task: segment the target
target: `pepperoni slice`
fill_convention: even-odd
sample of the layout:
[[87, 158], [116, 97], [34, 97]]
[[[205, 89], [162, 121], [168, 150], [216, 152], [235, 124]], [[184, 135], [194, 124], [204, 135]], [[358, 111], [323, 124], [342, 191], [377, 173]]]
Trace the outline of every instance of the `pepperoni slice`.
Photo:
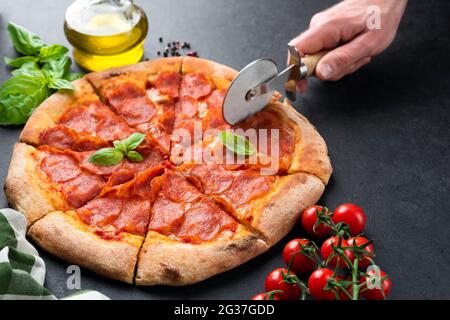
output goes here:
[[193, 117], [197, 114], [198, 110], [198, 101], [194, 98], [190, 96], [185, 96], [180, 99], [180, 100], [176, 105], [176, 110], [177, 114], [180, 113], [188, 117]]
[[145, 96], [146, 94], [145, 89], [141, 88], [135, 84], [130, 82], [126, 82], [120, 84], [109, 90], [105, 94], [106, 100], [114, 109], [117, 106], [121, 105], [124, 100], [133, 99]]
[[212, 90], [211, 84], [207, 78], [202, 74], [200, 73], [191, 73], [184, 76], [183, 77], [181, 82], [180, 91], [181, 96], [190, 96], [197, 99], [204, 97], [210, 94]]
[[94, 101], [84, 105], [85, 109], [90, 113], [96, 116], [100, 119], [105, 118], [112, 118], [117, 117], [113, 111], [107, 106], [101, 102], [99, 101]]
[[160, 153], [157, 149], [152, 149], [151, 151], [146, 154], [142, 152], [141, 152], [144, 157], [144, 161], [135, 163], [133, 162], [127, 161], [123, 163], [123, 169], [129, 170], [135, 173], [139, 173], [145, 171], [146, 169], [155, 167], [160, 164], [163, 160]]
[[165, 132], [170, 133], [168, 134], [172, 133], [175, 121], [175, 111], [173, 105], [172, 106], [168, 105], [164, 105], [163, 108], [163, 114], [161, 114], [158, 118], [158, 122], [161, 126]]
[[237, 207], [248, 202], [249, 201], [270, 191], [270, 186], [269, 182], [268, 177], [260, 175], [254, 172], [248, 171], [235, 171], [234, 174], [233, 184], [232, 182], [231, 188], [227, 189], [224, 193], [233, 206]]
[[194, 167], [191, 172], [192, 175], [197, 178], [201, 181], [204, 193], [209, 194], [217, 194], [222, 193], [226, 190], [229, 189], [233, 182], [233, 172], [225, 171], [221, 166], [213, 164], [202, 164]]
[[72, 150], [81, 152], [84, 151], [90, 151], [97, 150], [108, 147], [110, 146], [108, 142], [91, 136], [85, 136], [83, 137], [79, 137], [76, 141], [72, 146]]
[[125, 139], [131, 135], [131, 134], [136, 131], [132, 129], [127, 125], [121, 121], [117, 120], [114, 116], [113, 118], [106, 118], [101, 120], [97, 127], [96, 132], [99, 137], [104, 140], [108, 141], [121, 140]]
[[81, 174], [81, 171], [75, 159], [71, 156], [66, 154], [52, 153], [44, 152], [43, 156], [44, 156], [40, 164], [41, 169], [53, 182], [58, 183], [65, 182], [75, 178]]
[[193, 202], [201, 196], [201, 193], [193, 186], [183, 177], [171, 171], [167, 171], [163, 176], [162, 183], [162, 192], [165, 196], [171, 200], [178, 202]]
[[62, 126], [55, 126], [57, 127], [50, 128], [41, 133], [40, 140], [41, 144], [43, 144], [55, 147], [61, 149], [71, 148], [75, 142], [76, 138], [72, 131]]
[[182, 204], [172, 201], [165, 197], [158, 197], [155, 201], [152, 208], [152, 212], [149, 225], [149, 230], [156, 231], [161, 233], [167, 235], [175, 231], [176, 227], [180, 225], [184, 215], [184, 209]]
[[63, 114], [58, 123], [69, 128], [77, 132], [87, 132], [95, 134], [97, 126], [101, 119], [97, 117], [93, 113], [81, 107], [76, 107], [78, 108], [73, 108], [68, 110], [67, 112]]
[[127, 170], [121, 170], [116, 172], [115, 172], [110, 176], [106, 186], [104, 187], [107, 188], [112, 188], [112, 187], [124, 184], [134, 179], [135, 175], [134, 172]]
[[163, 72], [158, 75], [158, 76], [155, 81], [155, 85], [157, 89], [161, 91], [162, 93], [167, 94], [175, 98], [179, 97], [179, 90], [181, 79], [181, 77], [178, 72]]
[[64, 182], [62, 186], [64, 195], [65, 195], [70, 205], [76, 208], [78, 208], [82, 206], [100, 194], [105, 182], [101, 177], [93, 175], [82, 173], [75, 178], [66, 182]]
[[176, 235], [184, 240], [188, 240], [190, 242], [197, 243], [201, 241], [207, 241], [216, 237], [224, 227], [231, 228], [237, 223], [229, 217], [220, 207], [210, 200], [203, 199], [196, 203], [190, 210], [185, 213], [183, 223], [177, 232]]
[[153, 168], [148, 169], [137, 176], [134, 181], [134, 193], [144, 198], [151, 199], [155, 197], [156, 192], [158, 192], [159, 186], [155, 185], [154, 181], [153, 179], [164, 172], [164, 168], [162, 166], [158, 166]]
[[90, 114], [97, 119], [96, 126], [92, 128], [99, 137], [104, 140], [109, 141], [117, 140], [121, 140], [129, 136], [133, 131], [126, 123], [122, 118], [118, 116], [108, 107], [101, 102], [97, 101], [98, 102], [91, 102], [88, 106], [84, 108], [84, 112]]
[[115, 108], [120, 115], [131, 125], [137, 125], [149, 121], [157, 112], [156, 108], [150, 100], [145, 96], [135, 98], [123, 100], [120, 104], [116, 104]]
[[131, 233], [137, 235], [144, 236], [146, 233], [149, 220], [150, 212], [150, 201], [136, 198], [126, 199], [122, 210], [118, 218], [114, 221], [113, 225], [117, 228], [125, 232]]
[[101, 226], [107, 225], [117, 219], [123, 207], [123, 200], [121, 199], [110, 197], [103, 198], [98, 198], [91, 201], [84, 206], [80, 208], [76, 211], [79, 217], [86, 223], [90, 225]]
[[223, 89], [215, 89], [205, 100], [205, 101], [209, 107], [210, 108], [222, 108], [223, 102], [224, 99], [227, 91]]

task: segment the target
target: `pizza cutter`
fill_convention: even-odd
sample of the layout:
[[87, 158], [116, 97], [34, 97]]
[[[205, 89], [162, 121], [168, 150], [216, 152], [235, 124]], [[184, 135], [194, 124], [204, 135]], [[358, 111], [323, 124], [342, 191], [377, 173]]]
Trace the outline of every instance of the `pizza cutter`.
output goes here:
[[262, 110], [270, 101], [277, 87], [281, 85], [285, 86], [287, 98], [292, 101], [296, 101], [296, 90], [295, 86], [297, 81], [314, 75], [317, 65], [321, 59], [328, 51], [324, 51], [313, 55], [306, 56], [302, 58], [297, 50], [294, 46], [288, 45], [290, 56], [289, 67], [280, 72], [275, 62], [270, 59], [260, 59], [253, 62], [246, 66], [236, 77], [231, 83], [223, 102], [223, 115], [225, 120], [228, 124], [233, 125]]

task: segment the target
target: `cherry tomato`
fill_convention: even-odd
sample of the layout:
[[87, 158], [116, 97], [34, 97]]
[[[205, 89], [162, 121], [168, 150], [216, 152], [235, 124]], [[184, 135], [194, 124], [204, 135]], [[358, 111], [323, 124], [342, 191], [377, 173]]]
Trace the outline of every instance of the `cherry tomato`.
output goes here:
[[333, 222], [336, 224], [340, 222], [343, 222], [349, 225], [351, 235], [355, 236], [363, 232], [365, 227], [366, 221], [366, 216], [362, 208], [356, 205], [352, 204], [343, 204], [338, 206], [334, 212], [332, 218]]
[[[318, 224], [314, 231], [314, 226], [318, 219], [316, 210], [321, 214], [324, 209], [323, 207], [314, 205], [309, 207], [303, 212], [301, 220], [302, 225], [304, 229], [310, 236], [318, 238], [322, 238], [328, 236], [331, 231], [331, 227], [323, 223]], [[325, 214], [330, 215], [331, 213], [327, 211]]]
[[308, 286], [310, 293], [315, 299], [322, 300], [335, 300], [336, 296], [333, 290], [329, 289], [330, 290], [325, 290], [329, 280], [333, 278], [333, 272], [329, 269], [323, 268], [319, 268], [313, 272], [310, 276], [308, 280]]
[[[392, 285], [391, 278], [387, 278], [381, 281], [381, 287], [377, 289], [376, 288], [370, 289], [365, 289], [367, 285], [363, 285], [361, 288], [362, 293], [361, 294], [365, 299], [370, 300], [383, 300], [387, 298], [391, 291]], [[363, 276], [359, 279], [360, 284], [366, 284], [367, 278]], [[377, 273], [372, 269], [367, 272], [368, 276], [373, 276]], [[386, 273], [380, 270], [380, 278], [386, 277], [387, 275]]]
[[[267, 294], [265, 293], [260, 293], [256, 295], [251, 298], [251, 300], [271, 300]], [[281, 300], [275, 295], [273, 295], [272, 298], [272, 300]]]
[[[339, 238], [336, 236], [334, 236], [329, 238], [322, 244], [321, 248], [321, 252], [322, 258], [326, 261], [334, 252], [333, 247], [337, 247], [339, 243]], [[337, 266], [340, 268], [344, 268], [348, 267], [344, 259], [336, 255], [327, 263], [330, 267], [334, 268]], [[344, 250], [344, 254], [352, 263], [355, 258], [353, 252], [350, 250]], [[348, 241], [342, 238], [340, 243], [341, 247], [349, 247]]]
[[268, 292], [276, 290], [282, 291], [282, 293], [277, 293], [273, 296], [283, 300], [298, 300], [301, 294], [301, 290], [297, 284], [293, 284], [287, 283], [284, 279], [285, 276], [293, 276], [295, 275], [291, 272], [288, 273], [288, 270], [284, 268], [277, 268], [268, 274], [265, 281], [265, 291]]
[[283, 259], [288, 267], [294, 254], [295, 256], [291, 265], [291, 269], [295, 274], [303, 273], [303, 274], [311, 272], [315, 269], [316, 264], [314, 260], [304, 254], [299, 252], [306, 246], [307, 246], [310, 241], [305, 239], [294, 239], [287, 243], [283, 250]]
[[[368, 257], [373, 257], [374, 251], [374, 247], [372, 243], [364, 248], [364, 252], [365, 251], [369, 253], [366, 257], [360, 259], [358, 266], [363, 268], [368, 266], [372, 263], [371, 262]], [[354, 237], [347, 240], [348, 244], [352, 247], [354, 243], [359, 247], [369, 242], [369, 240], [364, 237], [360, 236], [356, 237]]]

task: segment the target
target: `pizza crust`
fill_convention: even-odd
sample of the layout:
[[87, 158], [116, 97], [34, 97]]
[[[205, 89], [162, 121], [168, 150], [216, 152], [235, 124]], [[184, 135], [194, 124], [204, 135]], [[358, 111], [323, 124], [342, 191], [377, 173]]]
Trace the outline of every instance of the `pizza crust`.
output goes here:
[[261, 232], [268, 244], [272, 246], [284, 237], [298, 221], [302, 213], [308, 206], [313, 205], [318, 201], [323, 193], [325, 186], [318, 178], [309, 174], [301, 173], [298, 173], [281, 177], [276, 184], [273, 191], [262, 198], [255, 200], [251, 203], [251, 207], [254, 219], [251, 224], [251, 227]]
[[74, 92], [61, 91], [54, 94], [42, 103], [33, 113], [27, 122], [20, 136], [20, 141], [35, 146], [40, 145], [40, 136], [42, 132], [57, 125], [59, 118], [74, 105], [86, 101], [100, 101], [89, 82], [84, 79], [79, 79], [72, 83], [75, 88]]
[[69, 206], [63, 195], [59, 191], [54, 189], [44, 175], [37, 170], [34, 156], [37, 151], [34, 147], [21, 143], [17, 143], [14, 148], [13, 154], [5, 184], [5, 193], [11, 206], [25, 215], [29, 226], [42, 217], [51, 212], [58, 210], [66, 210]]
[[163, 72], [181, 72], [183, 58], [179, 57], [173, 57], [171, 58], [164, 58], [143, 62], [137, 64], [115, 68], [104, 71], [91, 73], [85, 76], [86, 80], [90, 82], [95, 89], [101, 91], [105, 88], [111, 87], [117, 80], [125, 78], [134, 83], [143, 89], [145, 89], [146, 83], [150, 75], [154, 75]]
[[78, 218], [75, 212], [61, 213], [63, 212], [55, 212], [49, 214], [42, 219], [36, 222], [29, 230], [28, 235], [41, 247], [53, 254], [67, 261], [87, 268], [101, 275], [133, 284], [135, 266], [137, 261], [138, 252], [143, 241], [142, 237], [127, 234], [124, 239], [119, 241], [102, 239], [90, 231]]
[[295, 147], [292, 163], [288, 171], [289, 174], [294, 174], [300, 172], [308, 173], [320, 178], [325, 185], [328, 183], [332, 173], [332, 168], [326, 144], [324, 140], [317, 130], [306, 118], [296, 111], [287, 99], [283, 103], [279, 102], [274, 102], [268, 105], [268, 109], [273, 110], [286, 120], [291, 122], [295, 126], [297, 135], [299, 140]]
[[232, 239], [224, 239], [201, 244], [189, 244], [176, 241], [152, 231], [148, 233], [145, 241], [140, 253], [136, 276], [136, 285], [159, 285], [182, 286], [196, 283], [231, 269], [246, 262], [251, 259], [268, 250], [269, 246], [265, 242], [254, 235], [240, 225], [235, 235]]
[[192, 57], [184, 57], [183, 61], [182, 70], [183, 75], [194, 72], [203, 73], [210, 78], [218, 89], [228, 89], [229, 86], [233, 79], [237, 76], [238, 72], [235, 70], [229, 67], [209, 60]]

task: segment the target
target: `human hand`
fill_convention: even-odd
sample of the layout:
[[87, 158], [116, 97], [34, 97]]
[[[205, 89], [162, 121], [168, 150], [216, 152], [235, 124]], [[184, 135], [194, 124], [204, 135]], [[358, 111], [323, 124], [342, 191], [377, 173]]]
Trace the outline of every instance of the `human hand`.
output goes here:
[[[317, 66], [316, 75], [322, 80], [336, 81], [347, 75], [352, 73], [371, 61], [372, 57], [378, 55], [390, 45], [394, 39], [400, 22], [407, 4], [407, 0], [345, 0], [332, 7], [313, 16], [311, 20], [309, 29], [304, 32], [290, 42], [303, 55], [313, 54], [326, 49], [331, 51], [324, 56]], [[380, 20], [380, 28], [369, 28], [368, 20], [373, 18], [374, 12], [369, 9], [371, 5], [379, 8]], [[307, 83], [305, 79], [296, 84], [299, 91], [305, 91]]]

